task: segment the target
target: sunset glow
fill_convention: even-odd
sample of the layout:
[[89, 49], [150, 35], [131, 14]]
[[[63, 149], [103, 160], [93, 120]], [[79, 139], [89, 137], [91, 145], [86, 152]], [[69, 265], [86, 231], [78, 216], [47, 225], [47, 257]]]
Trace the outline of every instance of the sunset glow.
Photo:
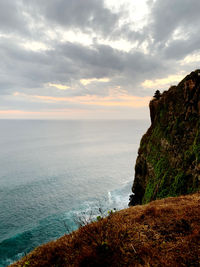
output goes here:
[[133, 1], [125, 0], [112, 0], [98, 1], [84, 0], [69, 1], [65, 0], [53, 1], [29, 1], [1, 0], [0, 9], [3, 13], [1, 17], [0, 38], [1, 64], [0, 87], [1, 92], [0, 105], [2, 119], [4, 110], [12, 111], [9, 116], [20, 117], [24, 114], [33, 117], [41, 113], [45, 119], [46, 110], [54, 119], [58, 114], [55, 110], [71, 109], [70, 113], [66, 113], [66, 120], [79, 114], [81, 119], [96, 118], [114, 119], [120, 117], [124, 119], [142, 117], [148, 119], [148, 103], [156, 90], [165, 91], [172, 85], [176, 85], [189, 72], [199, 68], [200, 53], [199, 46], [199, 2], [196, 0], [191, 3], [185, 0], [181, 2], [182, 8], [180, 13], [178, 1], [175, 5], [170, 0], [162, 1], [137, 0]]
[[70, 97], [55, 97], [51, 96], [33, 95], [19, 94], [21, 93], [17, 92], [13, 95], [15, 96], [29, 99], [31, 101], [35, 101], [40, 100], [44, 102], [51, 102], [49, 103], [58, 102], [69, 102], [73, 103], [86, 105], [109, 106], [124, 106], [136, 108], [139, 107], [143, 107], [147, 106], [151, 98], [150, 96], [143, 97], [133, 96], [124, 95], [114, 96], [110, 96], [102, 97], [95, 95], [91, 96], [91, 95], [80, 96]]
[[61, 90], [66, 90], [70, 88], [69, 86], [64, 85], [60, 84], [48, 83], [48, 86], [52, 87], [56, 87], [54, 88]]
[[164, 87], [175, 84], [179, 81], [184, 78], [184, 75], [173, 75], [169, 76], [165, 78], [153, 80], [145, 80], [142, 84], [145, 88], [149, 88], [162, 89]]

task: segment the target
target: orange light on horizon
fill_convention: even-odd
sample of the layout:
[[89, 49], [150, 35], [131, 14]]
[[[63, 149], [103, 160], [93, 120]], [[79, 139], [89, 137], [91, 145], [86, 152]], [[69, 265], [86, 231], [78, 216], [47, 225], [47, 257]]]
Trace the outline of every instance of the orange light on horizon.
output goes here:
[[93, 95], [78, 96], [70, 97], [58, 97], [54, 96], [34, 95], [27, 95], [22, 93], [16, 92], [13, 96], [23, 97], [27, 98], [32, 101], [40, 100], [46, 102], [52, 103], [59, 102], [67, 102], [86, 105], [102, 106], [109, 107], [107, 106], [124, 107], [134, 107], [132, 108], [144, 107], [148, 106], [148, 104], [152, 97], [150, 96], [141, 97], [139, 96], [133, 96], [122, 94], [124, 95], [117, 95], [111, 96], [113, 95], [102, 97], [103, 96]]
[[65, 117], [67, 114], [68, 116], [72, 115], [87, 114], [88, 112], [87, 110], [79, 109], [56, 109], [40, 111], [31, 111], [19, 110], [15, 110], [9, 109], [11, 110], [0, 110], [0, 118], [22, 118], [30, 117], [37, 118], [45, 118], [43, 117], [50, 118], [54, 117], [58, 118], [58, 116], [61, 117]]

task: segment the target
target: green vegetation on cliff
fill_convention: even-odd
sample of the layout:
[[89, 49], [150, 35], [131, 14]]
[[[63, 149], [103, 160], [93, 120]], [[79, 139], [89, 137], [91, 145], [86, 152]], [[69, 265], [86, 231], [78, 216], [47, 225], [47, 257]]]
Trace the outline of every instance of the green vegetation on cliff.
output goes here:
[[200, 189], [200, 69], [185, 77], [177, 86], [172, 86], [169, 90], [164, 92], [159, 98], [154, 97], [150, 103], [151, 126], [143, 137], [141, 141], [135, 168], [135, 178], [133, 186], [133, 191], [135, 194], [132, 204], [137, 204], [146, 203], [153, 200], [170, 196], [176, 196], [195, 192]]
[[[143, 204], [152, 201], [150, 204], [140, 205], [114, 213], [110, 213], [107, 218], [98, 217], [96, 222], [87, 225], [68, 235], [37, 248], [18, 262], [13, 264], [12, 267], [51, 267], [80, 266], [84, 267], [113, 266], [141, 266], [200, 266], [200, 260], [200, 211], [199, 207], [200, 199], [200, 193], [185, 196], [173, 197], [191, 193], [200, 190], [200, 69], [188, 75], [177, 86], [173, 86], [161, 95], [158, 91], [150, 103], [151, 126], [141, 141], [135, 168], [135, 178], [133, 186], [134, 197], [130, 200], [137, 204]], [[160, 198], [165, 199], [153, 201]]]

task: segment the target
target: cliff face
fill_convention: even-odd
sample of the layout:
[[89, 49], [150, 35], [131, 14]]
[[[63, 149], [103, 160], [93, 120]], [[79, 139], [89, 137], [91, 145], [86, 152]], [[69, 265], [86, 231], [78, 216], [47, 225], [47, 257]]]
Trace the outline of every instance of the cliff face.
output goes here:
[[[199, 207], [200, 199], [200, 194], [196, 193], [188, 196], [182, 196], [154, 201], [146, 205], [132, 207], [128, 209], [113, 213], [104, 219], [100, 217], [97, 221], [82, 227], [78, 230], [37, 248], [20, 260], [12, 265], [12, 267], [30, 266], [35, 267], [58, 266], [62, 267], [69, 266], [137, 266], [199, 266], [200, 259], [199, 254], [200, 246], [199, 242], [200, 238], [200, 211]], [[141, 141], [135, 168], [135, 177], [133, 188], [135, 195], [132, 199], [135, 204], [145, 203], [157, 198], [163, 198], [167, 196], [174, 196], [191, 193], [200, 189], [200, 70], [196, 70], [186, 77], [178, 86], [174, 86], [160, 96], [159, 94], [150, 103], [151, 126]]]
[[172, 86], [169, 90], [164, 92], [160, 97], [152, 99], [149, 106], [150, 107], [151, 125], [147, 132], [142, 138], [139, 149], [135, 167], [135, 178], [132, 189], [134, 196], [131, 201], [134, 205], [148, 202], [155, 199], [170, 196], [174, 196], [191, 193], [200, 189], [200, 70], [196, 70], [186, 77], [176, 86]]

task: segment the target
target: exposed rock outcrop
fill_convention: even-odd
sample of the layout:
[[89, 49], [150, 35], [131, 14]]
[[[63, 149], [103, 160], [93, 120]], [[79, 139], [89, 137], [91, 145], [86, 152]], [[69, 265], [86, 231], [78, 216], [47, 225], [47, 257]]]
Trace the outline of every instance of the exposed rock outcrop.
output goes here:
[[151, 125], [147, 132], [142, 138], [139, 149], [135, 167], [135, 178], [132, 189], [134, 195], [131, 199], [131, 205], [146, 203], [152, 200], [169, 196], [174, 196], [191, 193], [197, 191], [200, 187], [200, 70], [196, 70], [182, 80], [177, 86], [173, 86], [163, 93], [159, 99], [154, 98], [150, 101], [149, 108], [150, 106]]

